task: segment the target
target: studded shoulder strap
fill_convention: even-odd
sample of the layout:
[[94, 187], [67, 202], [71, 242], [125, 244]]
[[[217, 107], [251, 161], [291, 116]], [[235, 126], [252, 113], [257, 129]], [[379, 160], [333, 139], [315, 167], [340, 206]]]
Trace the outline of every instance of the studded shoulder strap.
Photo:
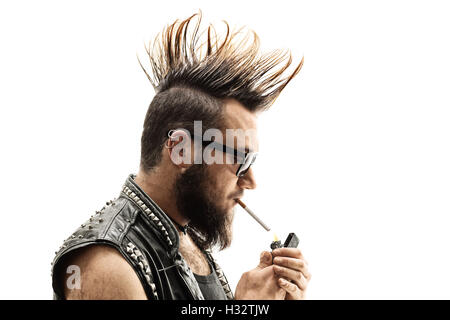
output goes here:
[[214, 268], [219, 280], [228, 299], [229, 300], [233, 300], [234, 296], [227, 279], [221, 268], [213, 256], [211, 250], [205, 250], [206, 255], [211, 262]]

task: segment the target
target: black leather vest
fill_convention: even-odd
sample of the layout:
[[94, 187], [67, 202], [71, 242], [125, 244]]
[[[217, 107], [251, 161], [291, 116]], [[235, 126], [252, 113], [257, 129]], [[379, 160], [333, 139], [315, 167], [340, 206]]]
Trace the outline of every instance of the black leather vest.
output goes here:
[[[62, 285], [55, 275], [61, 273], [61, 258], [74, 250], [90, 245], [100, 244], [109, 245], [117, 249], [133, 268], [138, 276], [149, 299], [191, 299], [200, 300], [204, 299], [194, 275], [179, 251], [179, 235], [173, 223], [151, 198], [134, 182], [134, 175], [130, 175], [127, 179], [118, 198], [112, 201], [108, 201], [104, 207], [83, 224], [65, 241], [56, 254], [52, 264], [52, 283], [54, 294], [54, 299], [64, 299], [64, 292]], [[214, 267], [224, 291], [228, 299], [233, 299], [233, 294], [226, 278], [210, 251], [206, 251], [205, 255]]]

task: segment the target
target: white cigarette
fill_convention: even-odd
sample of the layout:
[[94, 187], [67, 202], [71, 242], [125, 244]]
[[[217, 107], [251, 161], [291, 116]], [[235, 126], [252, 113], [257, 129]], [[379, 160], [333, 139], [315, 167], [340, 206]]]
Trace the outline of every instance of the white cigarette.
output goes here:
[[257, 217], [255, 213], [248, 208], [240, 199], [235, 199], [236, 202], [248, 213], [263, 227], [266, 231], [270, 231], [271, 229], [263, 222], [262, 221], [259, 217]]

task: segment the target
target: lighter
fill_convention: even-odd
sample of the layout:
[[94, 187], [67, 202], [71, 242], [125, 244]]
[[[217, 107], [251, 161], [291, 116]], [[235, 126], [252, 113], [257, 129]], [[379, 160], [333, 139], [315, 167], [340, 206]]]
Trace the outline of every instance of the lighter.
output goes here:
[[295, 233], [289, 233], [289, 234], [285, 241], [283, 245], [282, 245], [280, 239], [279, 241], [275, 234], [275, 240], [271, 243], [270, 247], [272, 250], [272, 251], [278, 248], [283, 248], [281, 247], [290, 248], [295, 248], [298, 246], [299, 242], [299, 240]]

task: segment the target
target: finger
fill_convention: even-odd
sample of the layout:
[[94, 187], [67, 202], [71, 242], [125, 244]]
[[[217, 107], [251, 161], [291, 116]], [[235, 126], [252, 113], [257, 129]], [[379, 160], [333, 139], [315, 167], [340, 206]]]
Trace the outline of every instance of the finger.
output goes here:
[[257, 268], [262, 269], [271, 265], [272, 265], [272, 255], [267, 251], [263, 251], [260, 256], [260, 262]]
[[301, 272], [297, 271], [287, 268], [279, 266], [274, 266], [274, 271], [276, 275], [289, 280], [294, 281], [295, 284], [301, 288], [299, 289], [305, 290], [307, 282], [301, 280], [305, 277], [303, 277]]
[[298, 300], [302, 298], [302, 295], [300, 289], [294, 284], [282, 278], [281, 277], [278, 281], [279, 284], [281, 288], [282, 288], [288, 293], [293, 297], [291, 298]]
[[302, 272], [305, 277], [308, 281], [311, 277], [311, 273], [309, 272], [307, 263], [305, 260], [301, 259], [282, 257], [275, 257], [273, 260], [273, 264], [285, 267]]
[[299, 287], [302, 291], [306, 291], [309, 281], [308, 279], [307, 279], [303, 276], [302, 276], [299, 282]]
[[276, 256], [280, 256], [296, 258], [301, 259], [303, 258], [303, 256], [300, 250], [296, 248], [277, 248], [279, 249], [275, 249], [272, 253], [274, 257]]

